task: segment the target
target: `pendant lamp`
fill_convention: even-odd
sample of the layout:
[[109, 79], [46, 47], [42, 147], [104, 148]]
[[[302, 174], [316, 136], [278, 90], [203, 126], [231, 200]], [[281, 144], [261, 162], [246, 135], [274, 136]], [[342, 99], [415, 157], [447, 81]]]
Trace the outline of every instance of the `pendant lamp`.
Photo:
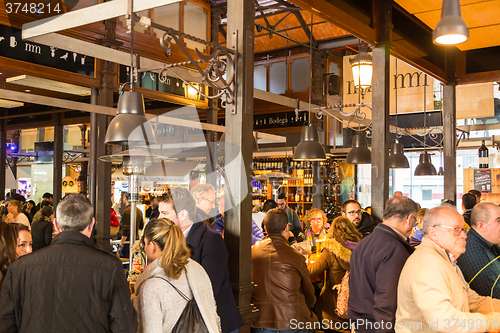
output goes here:
[[[426, 150], [426, 134], [424, 134], [423, 147], [424, 145], [424, 152], [420, 154], [419, 163], [416, 168], [414, 172], [414, 176], [427, 176], [438, 175], [435, 168], [431, 161], [431, 157]], [[426, 87], [424, 84], [424, 113], [423, 111], [424, 117], [424, 130], [426, 130]], [[427, 80], [427, 74], [425, 74], [425, 80]]]
[[461, 43], [465, 41], [469, 38], [469, 29], [461, 16], [460, 4], [460, 0], [443, 0], [441, 18], [433, 32], [433, 42], [436, 44], [452, 45]]
[[349, 60], [353, 74], [354, 84], [356, 88], [361, 88], [363, 91], [371, 86], [373, 70], [372, 57], [371, 55], [367, 53], [367, 46], [363, 45], [359, 45], [359, 53], [353, 57]]
[[[300, 141], [294, 152], [293, 160], [306, 161], [319, 161], [326, 160], [326, 154], [323, 146], [319, 141], [319, 137], [318, 132], [316, 128], [311, 122], [311, 113], [312, 85], [309, 89], [309, 125], [305, 125], [302, 129], [301, 134]], [[310, 65], [311, 75], [310, 79], [312, 84], [312, 52], [313, 20], [313, 15], [311, 14], [310, 43]]]
[[[409, 168], [410, 166], [408, 160], [404, 154], [404, 148], [402, 144], [396, 139], [394, 143], [392, 144], [392, 148], [390, 152], [389, 158], [388, 160], [389, 168]], [[397, 109], [397, 92], [398, 88], [396, 83], [395, 90], [395, 100], [396, 102], [395, 106], [396, 122], [396, 138], [398, 137], [398, 121], [397, 114], [398, 116]], [[396, 57], [395, 64], [395, 76], [398, 77], [397, 64], [398, 60]]]
[[347, 164], [371, 164], [371, 152], [368, 148], [366, 136], [366, 132], [356, 132], [353, 137], [352, 144], [352, 148], [349, 152], [346, 159]]

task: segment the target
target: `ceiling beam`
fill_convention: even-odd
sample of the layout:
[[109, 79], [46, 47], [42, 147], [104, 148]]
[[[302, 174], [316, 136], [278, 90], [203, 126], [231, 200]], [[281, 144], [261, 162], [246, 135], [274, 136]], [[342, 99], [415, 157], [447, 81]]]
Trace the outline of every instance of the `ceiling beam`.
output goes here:
[[311, 32], [307, 24], [302, 16], [300, 12], [294, 12], [295, 15], [303, 30], [307, 37], [309, 41], [312, 41], [313, 45], [316, 46], [317, 46], [317, 42], [314, 37], [315, 36], [311, 36]]
[[[41, 36], [50, 33], [74, 28], [93, 23], [98, 22], [117, 17], [127, 15], [129, 0], [115, 0], [91, 6], [44, 19], [23, 24], [22, 38], [25, 40], [32, 40], [33, 37]], [[137, 12], [179, 2], [181, 0], [134, 0], [134, 12]]]

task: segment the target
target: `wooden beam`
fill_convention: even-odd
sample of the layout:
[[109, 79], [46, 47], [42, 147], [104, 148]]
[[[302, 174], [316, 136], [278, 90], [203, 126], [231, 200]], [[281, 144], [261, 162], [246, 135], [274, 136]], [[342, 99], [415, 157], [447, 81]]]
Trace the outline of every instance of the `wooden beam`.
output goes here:
[[[115, 0], [91, 6], [44, 19], [23, 24], [22, 38], [26, 40], [34, 40], [31, 38], [59, 31], [61, 31], [117, 17], [126, 15], [129, 0]], [[134, 12], [137, 12], [179, 2], [181, 0], [134, 0]]]

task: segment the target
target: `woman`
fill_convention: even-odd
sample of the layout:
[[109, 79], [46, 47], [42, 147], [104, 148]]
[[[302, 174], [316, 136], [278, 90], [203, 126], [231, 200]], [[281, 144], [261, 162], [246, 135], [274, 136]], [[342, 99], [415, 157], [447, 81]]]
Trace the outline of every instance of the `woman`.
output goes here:
[[34, 216], [37, 211], [36, 205], [34, 201], [32, 200], [30, 200], [26, 202], [24, 206], [23, 212], [27, 217], [30, 223], [32, 223], [33, 219]]
[[17, 200], [10, 200], [7, 207], [8, 213], [6, 222], [9, 223], [20, 223], [25, 225], [29, 228], [30, 228], [30, 224], [28, 219], [25, 214], [22, 213], [22, 211], [23, 207], [21, 202]]
[[188, 302], [172, 287], [174, 286], [190, 299], [194, 297], [204, 321], [210, 333], [220, 332], [220, 322], [216, 310], [212, 288], [209, 277], [201, 266], [190, 258], [190, 252], [186, 245], [184, 236], [180, 228], [168, 219], [160, 218], [149, 222], [145, 227], [143, 239], [143, 247], [147, 257], [151, 262], [139, 276], [135, 284], [136, 295], [132, 298], [138, 314], [139, 327], [138, 332], [171, 332], [178, 320]]
[[18, 258], [32, 252], [32, 236], [28, 228], [28, 227], [23, 224], [19, 223], [15, 224], [17, 231], [18, 235], [17, 240], [16, 254]]
[[[339, 323], [337, 327], [330, 327], [332, 331], [351, 331], [345, 323], [347, 321], [338, 316], [335, 311], [337, 303], [337, 297], [338, 293], [337, 289], [333, 290], [334, 286], [340, 285], [346, 272], [350, 270], [350, 261], [351, 251], [356, 247], [357, 243], [361, 240], [362, 236], [348, 218], [340, 216], [333, 221], [323, 245], [323, 250], [319, 258], [314, 263], [308, 263], [308, 268], [311, 278], [326, 271], [325, 284], [317, 301], [316, 306], [317, 315], [321, 320], [326, 319], [334, 324]], [[342, 323], [344, 323], [343, 327], [348, 329], [342, 329]], [[329, 330], [324, 331], [329, 333]]]
[[8, 269], [11, 264], [16, 260], [17, 256], [16, 252], [17, 246], [17, 239], [18, 237], [16, 227], [12, 224], [8, 224], [4, 222], [0, 222], [0, 288], [2, 284]]
[[51, 244], [52, 239], [53, 229], [54, 212], [52, 206], [44, 206], [41, 210], [41, 217], [37, 220], [33, 220], [31, 231], [33, 239], [33, 252], [40, 249]]
[[316, 252], [317, 245], [317, 241], [322, 240], [327, 238], [327, 219], [323, 211], [316, 208], [314, 208], [308, 211], [303, 221], [304, 229], [303, 236], [305, 241], [310, 245], [312, 254]]

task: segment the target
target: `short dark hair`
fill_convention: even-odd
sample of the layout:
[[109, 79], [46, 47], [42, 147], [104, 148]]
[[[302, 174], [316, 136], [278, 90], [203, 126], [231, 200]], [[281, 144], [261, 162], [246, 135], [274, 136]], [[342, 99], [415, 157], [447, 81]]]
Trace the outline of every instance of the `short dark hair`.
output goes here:
[[48, 201], [42, 201], [40, 204], [40, 208], [42, 208], [48, 206], [52, 206], [52, 204]]
[[25, 197], [18, 193], [14, 193], [12, 196], [12, 199], [17, 200], [23, 203], [26, 201]]
[[399, 218], [400, 220], [404, 219], [409, 215], [413, 213], [416, 217], [418, 213], [419, 209], [417, 204], [413, 200], [406, 197], [400, 196], [402, 197], [394, 197], [390, 199], [386, 202], [386, 206], [384, 210], [383, 215], [384, 220], [388, 219], [395, 216]]
[[47, 199], [53, 198], [53, 194], [47, 192], [43, 194], [42, 198]]
[[67, 194], [58, 204], [56, 209], [57, 225], [62, 231], [69, 230], [80, 232], [86, 229], [91, 224], [93, 216], [93, 209], [91, 204], [88, 199], [84, 195], [77, 193]]
[[272, 209], [277, 208], [277, 203], [272, 199], [270, 199], [266, 201], [263, 206], [263, 212], [267, 212]]
[[53, 213], [53, 208], [50, 204], [49, 206], [46, 206], [41, 209], [41, 214], [46, 217], [50, 217]]
[[341, 207], [342, 212], [346, 213], [346, 209], [347, 205], [354, 203], [352, 204], [358, 204], [361, 209], [361, 206], [358, 201], [354, 200], [348, 200], [344, 202]]
[[467, 192], [476, 196], [476, 197], [480, 199], [482, 194], [480, 191], [473, 189], [472, 189]]
[[467, 209], [472, 209], [476, 204], [476, 196], [470, 193], [465, 193], [462, 197], [462, 202], [466, 210]]
[[284, 199], [286, 202], [287, 198], [287, 197], [285, 193], [279, 193], [278, 195], [278, 199]]
[[181, 187], [176, 187], [169, 189], [162, 195], [158, 197], [158, 203], [162, 202], [171, 203], [176, 214], [177, 214], [183, 210], [186, 210], [188, 213], [189, 219], [194, 222], [199, 222], [196, 219], [196, 204], [195, 200], [191, 194], [190, 191], [185, 188]]
[[285, 211], [281, 209], [275, 208], [268, 211], [262, 222], [263, 226], [265, 226], [268, 234], [281, 234], [285, 229], [288, 223], [288, 217]]

